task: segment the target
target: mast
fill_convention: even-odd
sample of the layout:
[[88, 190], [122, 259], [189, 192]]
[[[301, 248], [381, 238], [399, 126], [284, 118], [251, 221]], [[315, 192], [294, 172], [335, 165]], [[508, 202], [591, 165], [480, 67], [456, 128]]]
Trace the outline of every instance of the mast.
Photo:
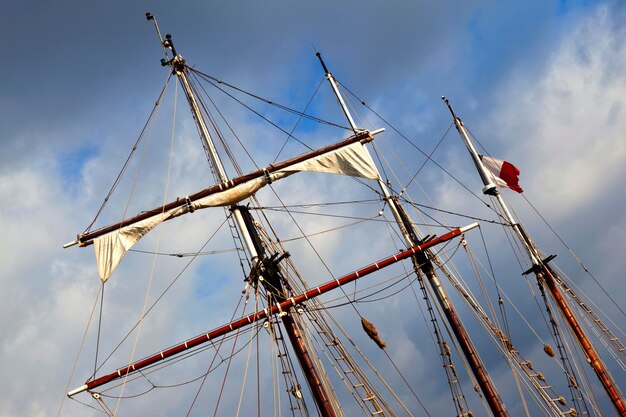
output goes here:
[[559, 288], [559, 284], [562, 280], [554, 270], [548, 264], [555, 256], [550, 256], [544, 259], [540, 251], [520, 222], [515, 220], [496, 186], [492, 182], [461, 119], [457, 116], [446, 98], [442, 97], [453, 117], [455, 125], [471, 156], [484, 184], [483, 193], [492, 196], [498, 203], [503, 212], [506, 219], [509, 223], [525, 249], [532, 263], [532, 268], [524, 273], [534, 273], [539, 284], [543, 283], [547, 288], [562, 317], [568, 325], [574, 337], [586, 356], [588, 362], [596, 374], [616, 410], [621, 417], [626, 417], [626, 402], [618, 387], [609, 374], [606, 367], [600, 357]]
[[[455, 309], [434, 269], [433, 265], [427, 254], [422, 251], [413, 258], [415, 273], [423, 272], [426, 276], [429, 283], [444, 313], [483, 394], [494, 416], [503, 417], [508, 416], [508, 412], [484, 366], [480, 357]], [[378, 184], [390, 208], [407, 245], [413, 246], [421, 242], [413, 225], [405, 211], [399, 204], [397, 196], [393, 196], [379, 175]], [[359, 131], [343, 99], [333, 75], [326, 66], [319, 52], [315, 54], [319, 59], [328, 80], [345, 115], [352, 129], [355, 133]]]
[[[222, 183], [228, 182], [228, 178], [205, 122], [201, 111], [189, 82], [187, 69], [185, 61], [176, 51], [173, 44], [171, 35], [168, 34], [162, 44], [165, 50], [169, 49], [173, 55], [172, 59], [162, 61], [162, 65], [169, 65], [174, 73], [178, 77], [186, 95], [191, 111], [209, 155], [216, 180]], [[336, 417], [337, 413], [330, 402], [327, 390], [318, 374], [296, 323], [289, 310], [281, 317], [283, 323], [315, 401], [322, 417]], [[249, 212], [243, 211], [241, 207], [235, 205], [230, 208], [243, 241], [252, 263], [252, 272], [257, 275], [257, 279], [266, 274], [276, 277], [274, 285], [281, 282], [282, 278], [277, 272], [279, 263], [273, 258], [265, 259], [264, 250]], [[279, 298], [281, 285], [278, 290], [268, 288], [268, 292], [275, 298]], [[159, 32], [155, 18], [150, 14], [146, 14], [147, 20], [153, 20], [158, 33]], [[261, 280], [265, 286], [267, 281]]]

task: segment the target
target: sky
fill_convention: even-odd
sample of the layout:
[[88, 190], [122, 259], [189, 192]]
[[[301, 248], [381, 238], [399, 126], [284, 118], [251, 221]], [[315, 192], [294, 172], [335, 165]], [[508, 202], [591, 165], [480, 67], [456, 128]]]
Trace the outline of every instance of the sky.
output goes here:
[[[492, 213], [453, 178], [479, 194], [481, 186], [463, 146], [451, 125], [451, 116], [439, 97], [445, 95], [486, 152], [519, 166], [524, 195], [503, 192], [545, 252], [558, 254], [558, 265], [624, 329], [624, 256], [626, 148], [626, 43], [626, 7], [619, 1], [395, 1], [294, 2], [290, 1], [173, 2], [155, 1], [149, 5], [120, 1], [93, 3], [62, 0], [55, 2], [8, 2], [0, 12], [0, 32], [5, 60], [0, 91], [0, 365], [0, 416], [49, 416], [59, 410], [89, 316], [100, 286], [91, 248], [61, 249], [91, 222], [150, 113], [168, 74], [158, 61], [164, 56], [152, 25], [143, 16], [148, 11], [157, 16], [162, 33], [172, 33], [177, 49], [192, 67], [271, 100], [302, 110], [324, 76], [314, 52], [319, 51], [339, 81], [452, 175], [426, 162], [414, 185], [414, 202], [489, 219]], [[138, 357], [227, 322], [242, 287], [241, 271], [231, 258], [215, 258], [193, 264], [162, 307], [144, 325]], [[174, 198], [213, 184], [191, 121], [181, 115], [172, 136], [173, 97], [178, 94], [177, 113], [184, 113], [182, 92], [171, 82], [154, 146], [138, 152], [145, 162], [136, 197], [127, 204], [135, 165], [105, 211], [101, 222], [156, 206], [162, 202], [171, 136], [176, 138], [167, 196]], [[405, 369], [413, 369], [412, 378], [432, 415], [452, 412], [443, 405], [450, 397], [430, 340], [427, 326], [405, 314], [401, 298], [358, 306], [387, 336], [390, 354]], [[128, 318], [140, 315], [153, 258], [134, 253], [106, 286], [102, 352], [110, 351], [127, 329]], [[367, 226], [346, 237], [311, 238], [335, 275], [340, 275], [390, 253], [390, 243], [379, 237], [369, 242]], [[273, 162], [286, 136], [218, 94], [216, 100], [228, 112], [239, 136], [261, 167]], [[144, 247], [195, 251], [223, 221], [221, 210], [181, 219], [153, 236]], [[508, 245], [495, 226], [484, 225], [484, 235], [495, 240], [489, 250], [499, 282], [509, 284], [517, 305], [529, 308], [526, 318], [534, 323], [543, 319], [528, 292], [533, 280], [524, 281], [518, 261], [502, 258]], [[354, 182], [314, 175], [275, 186], [280, 195], [293, 204], [367, 195], [363, 186], [353, 195]], [[373, 128], [383, 125], [388, 131], [377, 140], [377, 149], [399, 162], [398, 177], [391, 177], [394, 188], [401, 188], [425, 160], [422, 154], [360, 105], [358, 122]], [[329, 277], [307, 245], [300, 240], [288, 247], [296, 264], [312, 282], [323, 282]], [[153, 403], [130, 406], [119, 415], [180, 415], [190, 398], [176, 390], [166, 406]], [[343, 138], [346, 132], [303, 122], [295, 136], [314, 147]], [[326, 83], [306, 111], [339, 124], [345, 124]], [[182, 267], [181, 260], [159, 260], [157, 278], [149, 291], [152, 300]], [[93, 370], [94, 324], [70, 387], [81, 385]], [[619, 307], [585, 274], [531, 206], [533, 206], [579, 257]], [[303, 216], [297, 217], [303, 230], [313, 232], [342, 223]], [[521, 403], [507, 382], [500, 385], [512, 415], [522, 415]], [[299, 234], [291, 221], [269, 213], [284, 240]], [[101, 415], [97, 411], [66, 400], [60, 415]], [[361, 332], [353, 309], [333, 309], [354, 333]], [[515, 343], [535, 355], [542, 345], [520, 334]], [[297, 119], [263, 109], [289, 132]], [[497, 382], [504, 381], [506, 370], [485, 354]], [[230, 392], [221, 411], [230, 416], [239, 395]], [[305, 151], [291, 140], [281, 158]], [[614, 377], [626, 391], [626, 374], [615, 367]], [[465, 225], [469, 218], [445, 217], [447, 224]], [[600, 393], [603, 416], [615, 413]], [[242, 156], [242, 170], [252, 170], [253, 162]], [[473, 236], [475, 250], [484, 254], [480, 237]], [[208, 404], [215, 393], [207, 388], [201, 398]], [[214, 410], [203, 402], [196, 411], [201, 414]], [[269, 205], [277, 202], [270, 192], [263, 195]], [[208, 355], [193, 362], [205, 368]], [[224, 244], [210, 242], [211, 249], [224, 249]], [[489, 353], [488, 341], [475, 342]], [[404, 387], [400, 395], [413, 401]], [[466, 381], [465, 395], [474, 395]], [[415, 415], [427, 415], [415, 405]], [[397, 383], [397, 373], [386, 376]]]

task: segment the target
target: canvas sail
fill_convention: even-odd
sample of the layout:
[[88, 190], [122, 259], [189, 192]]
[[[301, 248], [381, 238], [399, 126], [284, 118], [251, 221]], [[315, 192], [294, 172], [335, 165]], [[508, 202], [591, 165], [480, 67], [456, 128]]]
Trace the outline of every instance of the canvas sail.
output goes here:
[[94, 247], [100, 278], [104, 282], [109, 278], [127, 252], [144, 236], [151, 230], [163, 222], [196, 210], [212, 207], [232, 206], [252, 196], [260, 189], [269, 183], [286, 177], [297, 172], [315, 172], [336, 174], [373, 179], [378, 179], [378, 173], [370, 154], [361, 142], [356, 142], [288, 166], [279, 170], [245, 182], [227, 190], [215, 193], [194, 201], [187, 200], [186, 204], [159, 213], [93, 239]]

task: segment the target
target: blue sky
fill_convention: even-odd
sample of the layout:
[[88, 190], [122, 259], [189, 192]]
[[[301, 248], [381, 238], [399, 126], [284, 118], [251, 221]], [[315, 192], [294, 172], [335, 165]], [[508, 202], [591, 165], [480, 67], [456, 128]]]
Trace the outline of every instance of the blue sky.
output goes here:
[[[172, 33], [177, 48], [193, 67], [275, 101], [301, 110], [323, 76], [312, 46], [321, 51], [329, 67], [339, 80], [427, 152], [432, 151], [452, 121], [439, 96], [446, 95], [471, 131], [491, 154], [514, 162], [521, 170], [525, 194], [624, 308], [623, 258], [626, 190], [622, 179], [626, 172], [626, 75], [625, 7], [618, 1], [446, 2], [320, 2], [312, 4], [281, 1], [185, 2], [182, 6], [156, 0], [148, 10], [142, 4], [118, 1], [90, 4], [65, 0], [53, 3], [23, 2], [7, 4], [0, 13], [3, 54], [0, 124], [0, 315], [2, 416], [49, 416], [58, 409], [88, 315], [99, 287], [92, 249], [60, 249], [91, 221], [152, 108], [167, 75], [158, 63], [162, 56], [154, 31], [143, 15], [148, 11], [157, 16], [163, 33]], [[196, 266], [158, 317], [158, 331], [146, 333], [145, 353], [151, 353], [159, 339], [172, 343], [222, 323], [231, 312], [205, 319], [233, 299], [198, 289], [213, 270], [220, 292], [236, 294], [241, 289], [240, 270], [222, 259]], [[171, 195], [185, 195], [211, 182], [192, 124], [180, 116], [175, 150], [183, 162], [173, 167]], [[504, 192], [547, 253], [557, 253], [567, 273], [624, 327], [625, 318], [568, 258], [568, 254], [521, 197]], [[417, 179], [430, 198], [415, 193], [416, 202], [485, 217], [491, 213], [431, 163]], [[390, 302], [387, 306], [362, 307], [377, 320], [377, 326], [396, 330], [389, 350], [407, 363], [425, 363], [433, 346], [423, 347], [408, 321], [393, 319], [402, 307]], [[261, 166], [272, 162], [285, 136], [220, 97], [243, 141], [254, 151]], [[164, 142], [146, 154], [145, 191], [129, 208], [131, 214], [161, 200], [162, 181], [158, 172], [166, 166], [170, 124], [164, 115], [172, 113], [173, 84], [163, 109]], [[146, 258], [136, 254], [111, 286], [110, 310], [136, 318], [147, 282], [123, 279], [143, 272]], [[432, 157], [477, 193], [481, 187], [457, 134], [452, 130]], [[196, 248], [221, 221], [219, 213], [197, 215], [206, 227], [196, 227], [187, 219], [165, 228], [167, 247]], [[307, 202], [317, 191], [328, 197], [351, 192], [352, 184], [316, 175], [312, 186], [302, 177], [276, 189], [294, 202]], [[319, 245], [337, 275], [375, 260], [367, 255], [344, 252], [341, 243], [358, 243], [365, 230], [348, 239]], [[424, 159], [388, 128], [379, 148], [410, 166]], [[495, 260], [498, 279], [512, 284], [512, 294], [528, 290], [516, 262]], [[343, 132], [308, 125], [295, 133], [314, 147], [342, 138]], [[310, 111], [336, 122], [344, 123], [324, 83]], [[291, 251], [304, 273], [324, 282], [326, 272], [312, 260], [305, 245], [297, 243]], [[423, 388], [433, 414], [448, 411], [439, 403], [448, 397], [441, 379], [435, 386]], [[303, 227], [311, 231], [334, 224], [301, 216]], [[493, 228], [484, 232], [495, 239], [492, 255], [500, 254], [506, 244]], [[93, 411], [69, 403], [61, 415], [84, 415]], [[427, 362], [415, 373], [427, 378], [441, 370]], [[80, 384], [91, 370], [85, 361], [71, 384]], [[162, 275], [174, 274], [181, 264], [163, 260]], [[532, 352], [540, 350], [536, 341], [522, 337], [517, 343]], [[287, 237], [297, 234], [292, 224], [275, 218]], [[381, 123], [363, 110], [363, 123], [374, 128]], [[386, 254], [382, 239], [371, 246], [377, 257]], [[504, 370], [489, 362], [498, 381], [505, 381]], [[517, 416], [522, 413], [518, 399], [507, 404]], [[625, 388], [626, 376], [618, 368], [613, 375]], [[300, 146], [289, 144], [285, 156], [303, 151]], [[115, 204], [125, 206], [125, 183]], [[349, 324], [354, 317], [351, 311], [338, 310]], [[280, 120], [288, 130], [294, 119], [282, 115]], [[119, 217], [121, 208], [105, 213], [105, 218]], [[517, 302], [533, 307], [534, 300], [521, 298]], [[528, 316], [540, 321], [536, 306]], [[190, 236], [179, 236], [177, 228], [190, 231]], [[115, 334], [113, 319], [105, 326]], [[603, 403], [604, 416], [614, 412]]]

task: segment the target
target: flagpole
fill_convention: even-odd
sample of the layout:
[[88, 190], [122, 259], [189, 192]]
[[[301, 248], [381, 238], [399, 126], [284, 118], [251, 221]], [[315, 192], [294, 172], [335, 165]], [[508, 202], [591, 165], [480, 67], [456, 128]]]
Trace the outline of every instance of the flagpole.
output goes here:
[[539, 249], [520, 223], [512, 215], [497, 188], [488, 187], [489, 178], [483, 165], [461, 120], [457, 117], [447, 99], [443, 96], [442, 98], [453, 116], [455, 125], [467, 147], [485, 185], [482, 193], [490, 195], [496, 199], [506, 218], [526, 250], [533, 267], [525, 273], [534, 273], [540, 285], [545, 284], [562, 317], [569, 327], [574, 337], [586, 356], [589, 364], [593, 369], [608, 395], [613, 405], [621, 417], [626, 417], [626, 403], [617, 385], [611, 377], [595, 348], [586, 334], [578, 319], [560, 290], [558, 285], [563, 279], [547, 264], [554, 256], [543, 259]]

